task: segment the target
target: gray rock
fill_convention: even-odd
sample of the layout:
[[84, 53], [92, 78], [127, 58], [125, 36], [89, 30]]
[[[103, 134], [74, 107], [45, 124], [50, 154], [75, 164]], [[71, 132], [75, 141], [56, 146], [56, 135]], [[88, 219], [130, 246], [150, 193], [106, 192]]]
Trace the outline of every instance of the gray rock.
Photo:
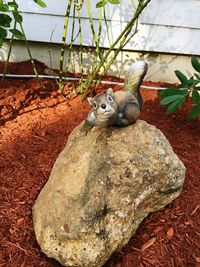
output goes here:
[[33, 208], [33, 215], [34, 227], [37, 240], [43, 252], [49, 257], [54, 258], [65, 266], [96, 267], [103, 265], [113, 252], [125, 245], [133, 235], [144, 218], [150, 213], [162, 208], [176, 198], [181, 192], [185, 174], [185, 168], [160, 130], [139, 119], [135, 124], [123, 128], [105, 127], [96, 127], [86, 134], [82, 129], [83, 124], [76, 127], [70, 136], [66, 147], [56, 161], [49, 179], [37, 198]]

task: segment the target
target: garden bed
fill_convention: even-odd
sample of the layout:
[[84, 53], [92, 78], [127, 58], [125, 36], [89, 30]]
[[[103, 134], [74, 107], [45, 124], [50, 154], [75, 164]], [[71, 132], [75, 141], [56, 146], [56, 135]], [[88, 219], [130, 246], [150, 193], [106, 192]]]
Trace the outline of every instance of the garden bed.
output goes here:
[[[79, 124], [85, 117], [90, 108], [87, 101], [81, 102], [81, 97], [72, 92], [74, 87], [72, 81], [66, 84], [67, 91], [71, 91], [69, 97], [59, 95], [56, 90], [58, 84], [49, 80], [42, 80], [47, 88], [43, 89], [36, 79], [18, 80], [6, 79], [0, 83], [0, 210], [0, 266], [11, 267], [36, 267], [40, 266], [51, 267], [62, 266], [55, 261], [46, 257], [40, 250], [35, 238], [32, 220], [32, 207], [38, 194], [48, 179], [55, 160], [66, 144], [68, 136], [75, 126]], [[105, 266], [111, 267], [158, 266], [168, 267], [179, 266], [196, 267], [200, 266], [200, 176], [199, 172], [200, 160], [200, 120], [188, 121], [187, 114], [190, 109], [191, 102], [184, 104], [183, 108], [169, 116], [165, 116], [165, 107], [159, 106], [159, 99], [156, 91], [142, 89], [144, 100], [144, 106], [142, 111], [141, 118], [159, 128], [165, 135], [180, 158], [187, 168], [185, 184], [181, 196], [172, 203], [162, 210], [148, 216], [141, 225], [136, 234], [122, 250], [113, 254]], [[22, 74], [32, 74], [32, 68], [29, 62], [17, 64], [10, 64], [9, 73]], [[43, 74], [45, 65], [38, 63], [39, 72]], [[99, 91], [106, 90], [109, 85], [100, 85]], [[162, 86], [166, 84], [150, 83], [145, 84], [157, 86]], [[0, 65], [0, 73], [3, 69], [3, 64]], [[114, 91], [120, 86], [113, 86]], [[112, 76], [107, 78], [111, 80]]]

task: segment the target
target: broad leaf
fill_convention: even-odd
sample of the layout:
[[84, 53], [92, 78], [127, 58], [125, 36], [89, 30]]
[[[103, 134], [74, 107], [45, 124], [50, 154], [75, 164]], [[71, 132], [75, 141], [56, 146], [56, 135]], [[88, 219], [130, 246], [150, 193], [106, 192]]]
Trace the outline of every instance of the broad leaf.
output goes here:
[[167, 96], [178, 94], [179, 94], [180, 90], [181, 89], [177, 89], [175, 86], [174, 88], [172, 87], [170, 88], [169, 88], [159, 91], [158, 95], [163, 98]]
[[169, 106], [166, 111], [166, 113], [167, 115], [174, 111], [181, 106], [183, 102], [184, 102], [186, 98], [182, 98], [182, 99], [177, 100], [171, 104]]
[[199, 82], [200, 84], [200, 81], [198, 80], [194, 80], [192, 77], [188, 82], [189, 87], [193, 87], [197, 85]]
[[194, 74], [197, 79], [200, 80], [200, 76], [199, 75], [195, 73], [196, 74]]
[[198, 60], [195, 56], [192, 56], [191, 62], [194, 69], [200, 73], [200, 64]]
[[7, 30], [1, 27], [0, 28], [0, 37], [1, 39], [5, 39], [7, 36]]
[[18, 8], [18, 4], [15, 2], [8, 2], [8, 5], [13, 8], [16, 9]]
[[5, 12], [7, 12], [9, 10], [8, 5], [1, 3], [0, 4], [0, 11]]
[[23, 19], [22, 17], [18, 12], [14, 11], [13, 12], [13, 16], [17, 23], [18, 22], [20, 25], [22, 23]]
[[46, 3], [44, 1], [40, 0], [35, 0], [33, 1], [39, 5], [39, 6], [43, 8], [47, 7]]
[[0, 36], [0, 47], [2, 47], [4, 40], [4, 38], [3, 40]]
[[188, 85], [188, 80], [186, 76], [181, 72], [178, 70], [176, 70], [175, 73], [178, 78], [182, 84]]
[[160, 103], [160, 105], [164, 105], [169, 104], [178, 100], [181, 100], [185, 97], [182, 95], [171, 95], [173, 96], [168, 96], [162, 99]]
[[198, 91], [194, 90], [192, 92], [192, 98], [193, 102], [196, 102], [194, 103], [199, 104], [200, 102], [200, 95]]
[[110, 2], [108, 3], [115, 4], [120, 4], [120, 0], [107, 0]]
[[14, 36], [15, 37], [20, 40], [24, 40], [25, 38], [24, 34], [20, 31], [16, 29], [13, 29], [9, 30]]
[[177, 88], [169, 88], [165, 90], [159, 92], [159, 96], [163, 98], [167, 98], [166, 97], [175, 95], [188, 96], [190, 92], [190, 90], [186, 89], [182, 90], [184, 89], [181, 90]]
[[109, 0], [101, 0], [103, 1], [99, 1], [96, 5], [96, 8], [100, 8], [106, 5], [108, 1]]
[[200, 104], [198, 104], [194, 106], [189, 114], [188, 118], [191, 120], [197, 118], [200, 114]]
[[186, 84], [180, 84], [175, 88], [186, 89], [187, 88], [188, 90], [188, 83]]
[[10, 27], [10, 26], [12, 19], [9, 15], [5, 14], [0, 14], [0, 26], [6, 27]]

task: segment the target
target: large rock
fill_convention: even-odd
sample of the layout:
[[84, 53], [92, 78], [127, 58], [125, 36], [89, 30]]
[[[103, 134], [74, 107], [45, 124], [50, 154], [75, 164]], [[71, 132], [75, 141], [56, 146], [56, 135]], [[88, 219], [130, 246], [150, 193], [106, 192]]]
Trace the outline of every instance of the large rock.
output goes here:
[[141, 222], [148, 214], [161, 208], [176, 198], [181, 192], [185, 174], [185, 167], [174, 152], [163, 134], [159, 130], [143, 121], [139, 120], [133, 125], [122, 128], [106, 128], [96, 127], [86, 134], [82, 129], [82, 124], [75, 128], [70, 137], [67, 146], [59, 156], [53, 168], [50, 178], [42, 190], [33, 208], [34, 227], [37, 239], [42, 250], [46, 255], [55, 259], [65, 266], [94, 267], [102, 266], [112, 253], [126, 244], [135, 232]]

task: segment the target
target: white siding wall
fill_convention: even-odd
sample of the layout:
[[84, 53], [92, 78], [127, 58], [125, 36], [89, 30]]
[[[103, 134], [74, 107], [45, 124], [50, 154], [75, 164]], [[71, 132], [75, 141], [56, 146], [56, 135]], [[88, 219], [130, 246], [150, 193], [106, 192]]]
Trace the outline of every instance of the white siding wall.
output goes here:
[[[200, 55], [200, 47], [199, 43], [200, 37], [200, 0], [152, 0], [140, 18], [139, 28], [139, 32], [125, 47], [127, 50], [148, 51], [184, 54], [193, 54]], [[59, 43], [61, 42], [65, 10], [67, 4], [67, 0], [46, 0], [47, 8], [41, 8], [35, 4], [32, 0], [18, 0], [22, 14], [24, 18], [24, 26], [27, 38], [32, 41]], [[110, 33], [113, 40], [117, 37], [128, 20], [132, 17], [134, 10], [130, 0], [122, 0], [120, 5], [107, 5], [106, 9], [110, 27]], [[91, 45], [92, 36], [89, 24], [86, 7], [84, 5], [81, 11], [83, 30], [83, 41], [84, 45]], [[93, 17], [96, 18], [95, 24], [96, 30], [98, 26], [98, 11], [95, 7], [97, 1], [91, 1], [93, 13]], [[104, 24], [102, 35], [102, 41], [101, 46], [108, 47], [109, 43], [106, 37], [106, 30]], [[79, 44], [78, 38], [75, 44]], [[78, 26], [75, 30], [78, 31]]]

